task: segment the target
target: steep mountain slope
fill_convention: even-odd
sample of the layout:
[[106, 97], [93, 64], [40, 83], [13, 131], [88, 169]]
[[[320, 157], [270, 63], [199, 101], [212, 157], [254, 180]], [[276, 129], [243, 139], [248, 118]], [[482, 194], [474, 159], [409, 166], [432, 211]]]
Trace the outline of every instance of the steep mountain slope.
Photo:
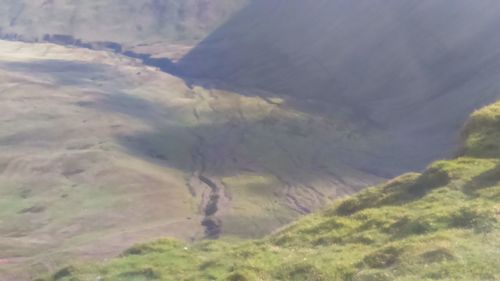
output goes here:
[[72, 280], [246, 280], [425, 280], [496, 280], [500, 279], [500, 192], [500, 102], [473, 114], [465, 129], [462, 153], [457, 159], [434, 162], [423, 174], [410, 173], [399, 177], [379, 186], [367, 189], [320, 212], [307, 217], [262, 240], [240, 243], [212, 242], [190, 245], [167, 239], [136, 246], [128, 250], [119, 258], [103, 265], [69, 266], [45, 279], [55, 281]]
[[374, 150], [374, 158], [367, 163], [367, 167], [379, 166], [382, 158], [385, 166], [420, 169], [437, 156], [446, 157], [457, 131], [470, 112], [495, 100], [498, 94], [500, 67], [500, 37], [496, 36], [500, 26], [500, 4], [495, 0], [476, 1], [458, 0], [411, 0], [407, 1], [389, 0], [321, 0], [315, 1], [289, 0], [266, 1], [256, 0], [214, 32], [183, 58], [177, 65], [186, 77], [221, 81], [235, 85], [257, 88], [303, 100], [315, 101], [323, 106], [312, 110], [316, 112], [349, 111], [353, 118], [377, 126], [395, 140]]
[[130, 0], [88, 1], [44, 0], [4, 0], [0, 6], [0, 31], [5, 35], [11, 34], [27, 40], [42, 39], [48, 34], [69, 35], [85, 41], [105, 41], [131, 45], [161, 41], [173, 43], [178, 42], [186, 42], [191, 43], [201, 39], [245, 4], [247, 0], [152, 0], [140, 1]]

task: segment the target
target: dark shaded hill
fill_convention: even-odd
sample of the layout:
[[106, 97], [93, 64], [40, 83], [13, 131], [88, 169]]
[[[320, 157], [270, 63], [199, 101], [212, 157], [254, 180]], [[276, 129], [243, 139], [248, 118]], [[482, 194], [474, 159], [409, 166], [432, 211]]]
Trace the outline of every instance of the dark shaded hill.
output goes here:
[[[219, 80], [232, 85], [256, 88], [302, 100], [315, 100], [321, 102], [324, 111], [350, 111], [353, 118], [377, 127], [388, 134], [388, 144], [375, 151], [376, 157], [368, 166], [391, 165], [416, 169], [438, 156], [445, 156], [462, 123], [471, 111], [496, 99], [500, 72], [500, 35], [500, 5], [497, 1], [411, 0], [407, 1], [365, 0], [358, 1], [340, 0], [320, 0], [316, 1], [286, 0], [268, 1], [256, 0], [207, 38], [177, 64], [186, 76], [195, 79]], [[399, 160], [389, 155], [401, 155]], [[410, 159], [412, 163], [405, 163], [404, 159]]]

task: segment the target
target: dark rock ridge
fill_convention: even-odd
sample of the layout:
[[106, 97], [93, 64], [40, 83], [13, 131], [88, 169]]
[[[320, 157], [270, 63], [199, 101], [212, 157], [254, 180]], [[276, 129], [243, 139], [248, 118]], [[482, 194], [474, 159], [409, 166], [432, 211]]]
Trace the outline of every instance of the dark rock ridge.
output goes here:
[[100, 41], [96, 42], [87, 42], [69, 35], [59, 34], [46, 34], [40, 39], [36, 39], [28, 38], [20, 34], [10, 33], [2, 33], [0, 29], [0, 39], [2, 40], [17, 41], [31, 43], [41, 42], [50, 43], [66, 46], [71, 46], [95, 50], [104, 50], [113, 52], [141, 60], [144, 64], [156, 67], [165, 72], [175, 75], [179, 75], [176, 65], [172, 61], [171, 59], [164, 57], [158, 58], [154, 57], [150, 54], [136, 52], [119, 43], [115, 42]]

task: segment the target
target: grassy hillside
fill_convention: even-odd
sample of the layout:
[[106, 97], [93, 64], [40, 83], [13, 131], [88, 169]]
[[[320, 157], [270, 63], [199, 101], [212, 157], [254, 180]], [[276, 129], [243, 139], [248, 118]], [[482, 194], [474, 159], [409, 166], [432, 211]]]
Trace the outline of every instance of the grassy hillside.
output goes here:
[[44, 280], [213, 280], [243, 281], [248, 280], [383, 280], [500, 280], [500, 272], [500, 158], [499, 134], [500, 130], [500, 102], [474, 113], [464, 129], [464, 147], [458, 158], [432, 163], [423, 174], [412, 173], [403, 175], [381, 185], [367, 189], [352, 197], [340, 201], [322, 211], [306, 217], [266, 238], [249, 242], [218, 241], [198, 243], [191, 245], [168, 239], [132, 247], [115, 260], [97, 265], [75, 265], [64, 268]]
[[247, 0], [208, 0], [204, 1], [194, 0], [148, 0], [144, 1], [124, 0], [99, 1], [33, 0], [25, 1], [13, 0], [5, 0], [0, 7], [0, 31], [4, 34], [16, 34], [25, 39], [41, 39], [47, 34], [55, 34], [70, 35], [85, 41], [109, 41], [129, 45], [134, 45], [159, 41], [173, 43], [177, 42], [192, 43], [200, 40], [245, 4]]

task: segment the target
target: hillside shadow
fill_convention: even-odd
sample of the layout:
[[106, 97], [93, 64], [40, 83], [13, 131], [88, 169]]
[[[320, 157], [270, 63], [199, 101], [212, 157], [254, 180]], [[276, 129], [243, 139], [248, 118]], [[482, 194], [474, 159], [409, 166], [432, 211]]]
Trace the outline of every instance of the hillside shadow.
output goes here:
[[190, 83], [186, 81], [177, 65], [170, 59], [165, 57], [157, 58], [153, 57], [149, 54], [143, 53], [139, 53], [132, 51], [128, 50], [120, 53], [123, 55], [140, 60], [146, 65], [155, 67], [162, 71], [177, 77], [184, 80], [187, 84]]
[[[365, 110], [358, 110], [359, 106], [342, 96], [337, 96], [335, 103], [326, 103], [319, 96], [326, 97], [339, 90], [336, 79], [326, 68], [322, 67], [325, 77], [320, 84], [314, 85], [303, 83], [301, 87], [296, 87], [290, 92], [289, 81], [280, 81], [281, 84], [271, 88], [262, 87], [263, 83], [275, 85], [279, 79], [268, 74], [277, 70], [264, 65], [242, 65], [240, 69], [232, 74], [256, 67], [263, 73], [261, 83], [254, 83], [253, 76], [246, 83], [232, 78], [232, 75], [227, 75], [227, 71], [239, 63], [224, 59], [230, 56], [238, 56], [241, 52], [242, 58], [250, 54], [242, 54], [243, 50], [234, 50], [222, 57], [217, 53], [220, 43], [235, 38], [226, 38], [227, 34], [233, 35], [237, 34], [245, 45], [252, 46], [252, 39], [246, 38], [244, 34], [234, 29], [242, 22], [248, 20], [256, 9], [260, 9], [263, 1], [249, 1], [249, 3], [234, 14], [198, 43], [178, 61], [174, 61], [167, 57], [153, 57], [149, 54], [131, 51], [116, 43], [108, 42], [86, 43], [69, 36], [55, 35], [44, 37], [50, 42], [83, 47], [93, 49], [106, 49], [133, 58], [141, 60], [146, 65], [155, 67], [182, 80], [190, 88], [198, 86], [210, 90], [217, 90], [235, 92], [241, 95], [252, 97], [259, 97], [269, 100], [276, 98], [282, 99], [286, 105], [299, 111], [323, 116], [327, 118], [334, 116], [354, 120], [362, 126], [381, 129], [383, 125], [372, 120]], [[294, 69], [298, 67], [293, 62], [295, 58], [284, 55], [279, 49], [265, 55], [271, 59], [275, 62], [279, 62], [280, 70]], [[272, 4], [267, 3], [273, 7], [281, 5], [278, 3]], [[204, 69], [194, 74], [193, 69]], [[318, 90], [311, 90], [312, 85]]]
[[500, 183], [500, 163], [497, 166], [475, 177], [468, 182], [464, 187], [464, 191], [468, 194], [473, 196], [477, 196], [477, 192], [490, 187], [498, 186]]
[[[297, 110], [323, 116], [340, 115], [354, 123], [379, 130], [398, 130], [403, 134], [411, 130], [419, 130], [420, 134], [414, 133], [421, 139], [430, 139], [441, 133], [443, 141], [431, 143], [439, 154], [433, 158], [451, 157], [451, 151], [445, 151], [458, 137], [458, 131], [471, 112], [497, 99], [498, 94], [495, 88], [500, 85], [496, 76], [500, 68], [497, 58], [499, 39], [493, 36], [497, 29], [496, 24], [482, 25], [477, 19], [485, 11], [471, 8], [469, 2], [450, 7], [440, 4], [421, 4], [416, 1], [392, 3], [385, 9], [369, 2], [324, 1], [306, 4], [301, 1], [273, 1], [253, 1], [210, 34], [175, 64], [175, 74], [189, 85], [237, 92], [243, 95], [253, 95], [265, 98], [280, 97]], [[456, 38], [461, 37], [467, 28], [477, 28], [462, 44], [457, 44]], [[497, 17], [489, 13], [484, 18], [498, 23]], [[479, 48], [475, 42], [484, 42]]]
[[89, 84], [94, 84], [99, 80], [104, 80], [107, 75], [112, 68], [106, 65], [74, 61], [51, 59], [53, 60], [45, 60], [21, 62], [0, 62], [0, 67], [12, 72], [17, 72], [32, 75], [36, 77], [46, 75], [52, 79], [53, 79], [55, 84], [65, 86]]
[[[335, 129], [325, 130], [319, 126], [330, 126], [326, 123], [312, 124], [301, 119], [276, 117], [271, 114], [252, 120], [242, 120], [238, 113], [223, 113], [212, 122], [203, 122], [196, 124], [184, 124], [174, 118], [178, 108], [171, 108], [137, 97], [118, 92], [110, 95], [104, 95], [98, 100], [76, 105], [98, 111], [127, 115], [147, 125], [150, 129], [137, 133], [115, 136], [120, 144], [132, 154], [147, 161], [188, 172], [206, 165], [206, 172], [216, 176], [230, 176], [245, 172], [269, 173], [293, 178], [305, 184], [324, 178], [343, 177], [333, 168], [338, 167], [352, 169], [371, 153], [350, 143], [360, 136]], [[388, 170], [359, 166], [361, 173], [383, 176], [390, 176]], [[349, 182], [349, 179], [337, 179], [338, 182]]]
[[[347, 135], [336, 135], [337, 125], [322, 121], [321, 126], [326, 126], [327, 130], [316, 128], [315, 125], [294, 117], [285, 118], [268, 115], [254, 120], [242, 120], [237, 108], [231, 108], [231, 112], [213, 112], [214, 116], [204, 116], [218, 121], [193, 125], [184, 124], [175, 118], [179, 108], [170, 108], [136, 96], [128, 95], [121, 86], [110, 86], [106, 81], [110, 78], [120, 74], [110, 66], [95, 63], [61, 60], [36, 60], [23, 62], [1, 62], [0, 67], [13, 72], [17, 72], [51, 81], [54, 85], [69, 86], [99, 86], [100, 81], [104, 82], [106, 92], [92, 100], [78, 101], [74, 105], [95, 111], [126, 115], [147, 125], [150, 130], [132, 134], [115, 136], [120, 144], [132, 154], [148, 161], [187, 172], [206, 166], [207, 172], [217, 176], [229, 176], [244, 172], [270, 173], [281, 177], [290, 176], [306, 184], [312, 181], [324, 178], [332, 178], [332, 174], [337, 175], [336, 171], [329, 171], [337, 165], [350, 168], [356, 163], [360, 163], [368, 152], [359, 150], [354, 146], [348, 146], [350, 137], [357, 137], [351, 132], [341, 133]], [[382, 169], [365, 167], [366, 173], [387, 176], [387, 172]], [[204, 159], [194, 159], [194, 153], [201, 154]], [[349, 180], [339, 178], [336, 182], [348, 182]], [[347, 126], [339, 121], [341, 126]]]

